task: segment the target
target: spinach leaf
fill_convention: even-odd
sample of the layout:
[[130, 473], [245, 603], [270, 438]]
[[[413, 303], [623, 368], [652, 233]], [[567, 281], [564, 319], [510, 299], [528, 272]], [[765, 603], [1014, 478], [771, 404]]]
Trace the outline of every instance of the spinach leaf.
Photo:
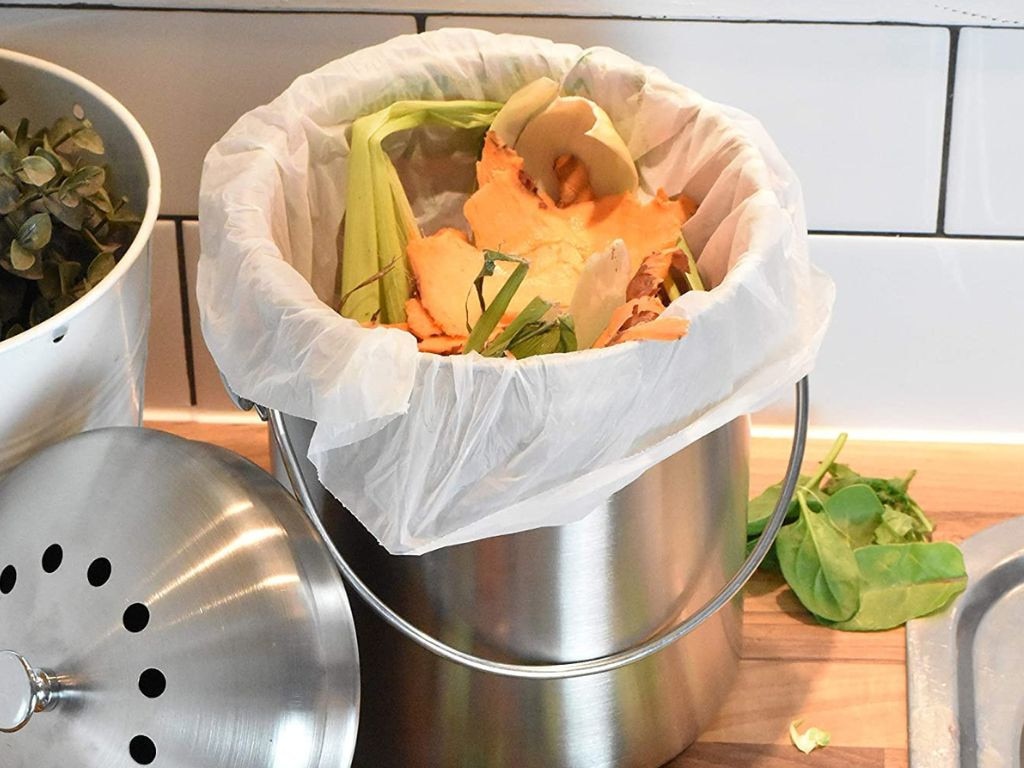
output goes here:
[[917, 503], [911, 498], [908, 492], [909, 485], [917, 471], [911, 471], [905, 478], [893, 478], [889, 479], [863, 476], [851, 469], [848, 465], [833, 463], [828, 470], [829, 478], [822, 487], [824, 493], [831, 495], [846, 487], [857, 484], [867, 485], [875, 492], [882, 504], [889, 507], [909, 517], [913, 522], [914, 530], [921, 534], [915, 540], [930, 540], [935, 527]]
[[883, 510], [881, 523], [876, 530], [874, 536], [874, 543], [882, 545], [887, 544], [900, 544], [921, 541], [921, 536], [915, 529], [913, 520], [908, 516], [890, 506], [886, 506]]
[[[783, 484], [779, 483], [769, 487], [748, 503], [747, 526], [747, 537], [758, 536], [767, 525], [769, 519], [777, 504], [781, 494]], [[787, 513], [786, 521], [794, 521], [798, 518], [799, 508], [797, 502], [793, 500]], [[798, 488], [803, 487], [810, 478], [802, 474], [798, 480]]]
[[826, 498], [824, 505], [824, 511], [830, 522], [846, 536], [852, 548], [856, 549], [873, 543], [876, 530], [883, 521], [884, 508], [874, 491], [869, 486], [862, 484], [855, 484], [844, 487], [833, 495]]
[[912, 619], [932, 613], [944, 607], [966, 588], [967, 577], [962, 554], [955, 545], [945, 542], [917, 542], [897, 545], [873, 545], [860, 548], [854, 553], [861, 577], [860, 608], [852, 618], [831, 625], [837, 628], [850, 631], [884, 630], [899, 626]]
[[825, 514], [810, 511], [805, 496], [801, 491], [798, 495], [800, 514], [797, 522], [781, 529], [776, 542], [776, 550], [783, 575], [803, 605], [816, 616], [829, 621], [838, 622], [849, 620], [857, 613], [860, 603], [860, 578], [854, 552], [844, 534], [833, 526]]

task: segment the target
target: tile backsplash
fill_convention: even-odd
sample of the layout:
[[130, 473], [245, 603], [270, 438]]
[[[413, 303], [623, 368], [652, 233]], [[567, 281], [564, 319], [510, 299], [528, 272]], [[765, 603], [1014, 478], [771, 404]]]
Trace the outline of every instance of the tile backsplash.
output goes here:
[[664, 71], [670, 77], [710, 98], [750, 112], [762, 122], [802, 180], [810, 228], [817, 230], [931, 232], [935, 229], [940, 177], [950, 32], [943, 28], [896, 27], [872, 25], [817, 25], [492, 17], [437, 17], [427, 19], [427, 29], [466, 25], [494, 31], [534, 35], [585, 46], [609, 46]]
[[[327, 61], [399, 34], [456, 25], [530, 34], [581, 45], [610, 45], [717, 100], [758, 116], [803, 180], [813, 259], [836, 279], [838, 290], [837, 312], [812, 381], [812, 421], [823, 428], [982, 431], [1001, 439], [1024, 438], [1024, 356], [1018, 351], [1024, 304], [1015, 297], [1024, 277], [1024, 155], [1017, 148], [1017, 127], [1024, 115], [1024, 29], [961, 26], [929, 16], [908, 24], [866, 23], [863, 17], [792, 17], [783, 21], [743, 20], [546, 17], [528, 15], [451, 16], [462, 4], [417, 18], [399, 13], [248, 11], [231, 1], [231, 12], [4, 6], [0, 0], [0, 44], [74, 68], [108, 89], [137, 115], [154, 142], [164, 177], [163, 219], [154, 234], [153, 303], [147, 406], [156, 409], [177, 409], [181, 415], [233, 413], [199, 331], [194, 294], [195, 266], [199, 251], [196, 202], [202, 159], [207, 149], [243, 112], [278, 95], [294, 77]], [[759, 423], [785, 422], [789, 410], [782, 405], [759, 415]]]

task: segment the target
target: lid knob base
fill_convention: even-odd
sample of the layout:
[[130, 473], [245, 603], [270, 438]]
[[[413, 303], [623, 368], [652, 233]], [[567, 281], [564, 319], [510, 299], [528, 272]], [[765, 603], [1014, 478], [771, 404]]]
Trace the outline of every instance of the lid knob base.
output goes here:
[[0, 650], [0, 732], [8, 733], [18, 731], [26, 725], [34, 713], [49, 708], [55, 701], [49, 675], [41, 670], [35, 669], [19, 654], [10, 650]]

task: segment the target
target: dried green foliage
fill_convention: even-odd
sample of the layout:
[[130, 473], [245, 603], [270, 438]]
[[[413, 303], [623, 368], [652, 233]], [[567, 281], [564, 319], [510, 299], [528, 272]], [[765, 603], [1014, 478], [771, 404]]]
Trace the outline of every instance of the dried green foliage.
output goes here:
[[[127, 199], [111, 200], [107, 169], [97, 161], [105, 154], [103, 140], [77, 104], [69, 117], [60, 117], [49, 127], [33, 132], [24, 118], [12, 129], [0, 121], [0, 340], [10, 338], [63, 310], [98, 284], [114, 267], [137, 234], [140, 219], [126, 208]], [[0, 106], [6, 101], [6, 95], [0, 87]]]

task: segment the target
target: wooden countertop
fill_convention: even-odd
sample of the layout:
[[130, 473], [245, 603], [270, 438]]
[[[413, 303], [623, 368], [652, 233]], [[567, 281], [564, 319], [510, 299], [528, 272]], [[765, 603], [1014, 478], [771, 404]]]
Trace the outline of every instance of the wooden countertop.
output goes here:
[[[806, 764], [824, 768], [907, 768], [906, 637], [903, 629], [874, 633], [844, 633], [819, 626], [803, 610], [779, 576], [757, 574], [748, 586], [745, 604], [744, 650], [739, 678], [721, 712], [696, 745], [665, 768], [784, 768]], [[936, 538], [958, 542], [982, 529], [1024, 512], [1024, 446], [875, 442], [849, 441], [841, 459], [868, 475], [895, 476], [914, 468], [920, 470], [911, 487], [912, 494], [938, 525]], [[267, 468], [269, 461], [266, 429], [261, 425], [182, 423], [148, 424], [190, 438], [221, 444]], [[782, 478], [789, 449], [788, 440], [755, 437], [751, 447], [751, 489], [755, 493]], [[789, 743], [788, 724], [798, 718], [831, 732], [831, 745], [804, 757]], [[812, 466], [828, 451], [828, 441], [809, 441], [807, 466]]]

